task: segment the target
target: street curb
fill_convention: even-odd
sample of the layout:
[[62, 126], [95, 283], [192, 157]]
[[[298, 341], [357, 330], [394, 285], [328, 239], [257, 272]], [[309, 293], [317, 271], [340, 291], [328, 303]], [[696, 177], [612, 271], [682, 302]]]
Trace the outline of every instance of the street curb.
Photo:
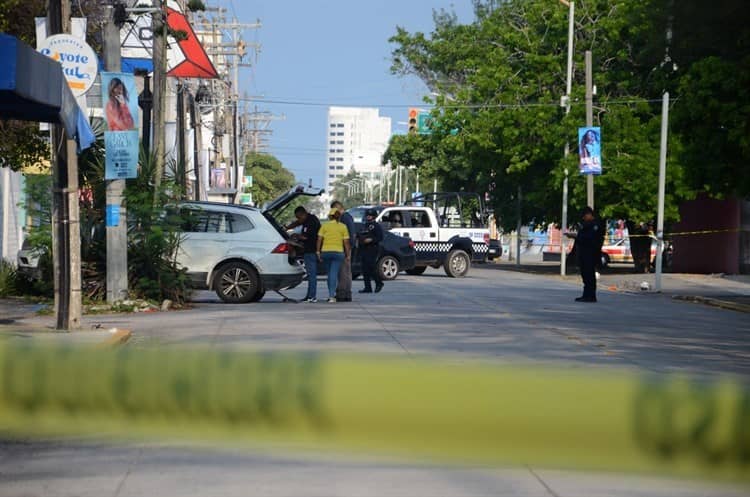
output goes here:
[[104, 341], [97, 345], [103, 347], [115, 347], [123, 345], [130, 339], [132, 335], [132, 331], [124, 329], [113, 329], [109, 331], [113, 334]]
[[720, 308], [739, 312], [750, 313], [750, 305], [740, 304], [723, 300], [708, 297], [684, 295], [674, 295], [672, 298], [676, 300], [698, 303]]

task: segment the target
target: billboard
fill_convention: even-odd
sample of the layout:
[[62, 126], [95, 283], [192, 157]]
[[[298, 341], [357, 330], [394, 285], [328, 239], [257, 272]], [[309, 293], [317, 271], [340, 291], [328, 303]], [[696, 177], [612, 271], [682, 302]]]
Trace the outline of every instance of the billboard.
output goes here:
[[579, 157], [579, 172], [582, 174], [591, 174], [598, 175], [602, 173], [601, 148], [601, 134], [600, 127], [580, 127], [578, 131]]
[[137, 124], [138, 111], [137, 94], [134, 75], [125, 73], [102, 72], [101, 76], [102, 92], [102, 103], [107, 130], [104, 134], [105, 142], [105, 179], [110, 180], [132, 178], [137, 177], [137, 170], [139, 154], [139, 134]]

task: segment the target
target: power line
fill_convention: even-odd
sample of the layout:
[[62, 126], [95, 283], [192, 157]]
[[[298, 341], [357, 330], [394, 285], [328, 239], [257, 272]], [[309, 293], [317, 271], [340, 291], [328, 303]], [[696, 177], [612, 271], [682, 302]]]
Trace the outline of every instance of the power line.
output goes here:
[[[359, 104], [336, 102], [323, 102], [288, 100], [281, 100], [261, 98], [239, 99], [259, 103], [282, 105], [316, 107], [366, 107], [389, 108], [428, 107], [435, 107], [435, 104], [427, 103], [412, 104], [370, 103], [363, 103]], [[513, 104], [455, 104], [441, 105], [440, 108], [447, 109], [517, 109], [537, 107], [560, 107], [559, 102], [529, 102], [531, 103]], [[598, 106], [609, 105], [628, 105], [642, 103], [657, 103], [663, 101], [660, 99], [630, 99], [626, 100], [611, 100], [598, 102]], [[584, 106], [586, 102], [572, 102], [570, 106]]]

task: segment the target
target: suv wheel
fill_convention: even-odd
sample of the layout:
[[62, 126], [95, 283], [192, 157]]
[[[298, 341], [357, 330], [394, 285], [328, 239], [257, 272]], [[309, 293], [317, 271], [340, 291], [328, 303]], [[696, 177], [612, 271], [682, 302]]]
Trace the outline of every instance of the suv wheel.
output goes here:
[[258, 294], [261, 292], [258, 275], [253, 267], [249, 263], [238, 261], [234, 261], [226, 264], [219, 269], [214, 280], [214, 289], [220, 299], [228, 303], [245, 303], [259, 300]]
[[400, 270], [398, 261], [394, 256], [386, 255], [381, 258], [378, 262], [378, 269], [383, 280], [394, 280], [397, 276]]
[[459, 249], [455, 249], [450, 251], [446, 257], [444, 264], [444, 270], [447, 275], [454, 278], [463, 277], [468, 273], [470, 265], [470, 256], [464, 251]]
[[410, 275], [419, 275], [423, 274], [426, 270], [426, 266], [415, 266], [414, 268], [406, 270], [406, 273]]

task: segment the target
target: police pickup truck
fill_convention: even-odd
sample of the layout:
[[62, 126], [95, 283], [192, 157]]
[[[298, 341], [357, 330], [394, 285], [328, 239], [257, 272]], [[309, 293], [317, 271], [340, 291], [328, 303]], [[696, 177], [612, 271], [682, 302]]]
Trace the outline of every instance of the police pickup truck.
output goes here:
[[463, 192], [457, 193], [446, 193], [436, 192], [417, 197], [402, 206], [385, 207], [379, 214], [377, 221], [393, 233], [411, 239], [414, 244], [416, 252], [416, 267], [405, 271], [409, 274], [416, 275], [423, 274], [428, 266], [436, 268], [443, 267], [446, 274], [451, 277], [462, 277], [467, 274], [472, 262], [485, 262], [487, 258], [490, 235], [481, 198], [476, 194]]

